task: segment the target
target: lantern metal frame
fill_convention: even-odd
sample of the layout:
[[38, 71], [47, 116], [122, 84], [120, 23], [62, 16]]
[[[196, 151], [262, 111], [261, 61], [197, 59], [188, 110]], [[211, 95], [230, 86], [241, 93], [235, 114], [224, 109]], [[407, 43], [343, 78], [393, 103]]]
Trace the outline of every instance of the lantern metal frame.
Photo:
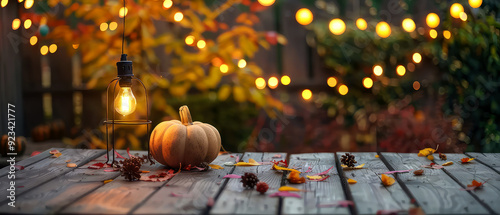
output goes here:
[[[118, 77], [113, 79], [107, 86], [106, 99], [106, 119], [103, 123], [106, 127], [106, 147], [107, 157], [106, 164], [108, 164], [110, 160], [109, 151], [110, 142], [109, 133], [109, 128], [111, 125], [111, 129], [112, 161], [111, 165], [115, 165], [115, 154], [116, 156], [115, 147], [115, 125], [126, 125], [137, 126], [146, 125], [147, 129], [147, 143], [148, 159], [152, 162], [150, 154], [150, 144], [149, 146], [150, 138], [150, 132], [151, 134], [150, 126], [152, 122], [149, 117], [150, 117], [149, 102], [148, 93], [146, 88], [144, 84], [139, 78], [135, 77], [132, 71], [132, 62], [126, 59], [127, 54], [122, 54], [120, 62], [117, 62]], [[131, 87], [134, 80], [140, 83], [140, 87], [144, 90], [146, 106], [146, 119], [124, 120], [116, 120], [116, 111], [114, 106], [116, 94], [116, 87], [123, 84]], [[109, 105], [110, 101], [110, 93], [112, 97], [111, 106], [111, 110]], [[112, 111], [111, 118], [109, 112]]]

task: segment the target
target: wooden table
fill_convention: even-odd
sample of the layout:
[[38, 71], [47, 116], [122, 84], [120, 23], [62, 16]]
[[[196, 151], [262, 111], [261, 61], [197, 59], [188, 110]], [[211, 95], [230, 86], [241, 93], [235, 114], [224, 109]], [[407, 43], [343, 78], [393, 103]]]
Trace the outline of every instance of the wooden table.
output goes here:
[[[6, 205], [10, 200], [6, 199], [9, 180], [7, 168], [1, 169], [0, 212], [32, 214], [37, 213], [112, 214], [316, 214], [374, 214], [381, 210], [399, 211], [407, 214], [410, 207], [421, 207], [426, 214], [500, 214], [500, 154], [482, 154], [478, 153], [448, 154], [448, 161], [454, 161], [453, 165], [440, 169], [425, 169], [424, 176], [416, 176], [412, 173], [399, 173], [391, 175], [397, 179], [393, 186], [382, 186], [380, 178], [382, 173], [395, 170], [422, 169], [421, 166], [431, 162], [424, 157], [418, 157], [416, 153], [380, 153], [377, 159], [377, 153], [354, 153], [359, 164], [365, 163], [364, 169], [346, 170], [340, 166], [339, 157], [344, 153], [315, 153], [309, 154], [259, 153], [230, 154], [220, 155], [213, 163], [224, 167], [224, 169], [211, 169], [204, 172], [196, 171], [183, 171], [167, 181], [161, 182], [136, 181], [130, 182], [121, 177], [119, 172], [106, 172], [87, 168], [92, 164], [105, 161], [105, 150], [96, 150], [59, 149], [63, 155], [54, 159], [48, 151], [19, 162], [26, 169], [16, 171], [16, 191], [15, 208]], [[304, 172], [310, 168], [308, 175], [322, 172], [334, 166], [328, 174], [332, 177], [320, 182], [309, 181], [304, 184], [289, 184], [283, 172], [274, 170], [266, 162], [288, 158], [290, 166]], [[227, 174], [241, 175], [246, 172], [256, 173], [260, 180], [268, 183], [270, 188], [264, 196], [254, 190], [245, 190], [238, 179], [222, 179]], [[301, 198], [289, 197], [269, 197], [268, 194], [275, 193], [284, 184], [308, 191], [300, 192]], [[235, 162], [235, 156], [246, 162], [250, 157], [265, 164], [258, 166], [225, 166], [225, 162]], [[470, 191], [462, 190], [474, 179], [481, 181], [487, 181], [482, 188]], [[153, 172], [165, 169], [161, 164], [150, 166], [145, 164], [141, 169]], [[335, 207], [331, 204], [345, 200], [353, 201], [355, 206]], [[473, 157], [477, 159], [467, 164], [461, 164], [460, 159], [464, 157]], [[65, 165], [67, 160], [78, 165], [78, 168], [70, 168]], [[347, 184], [347, 177], [356, 180], [357, 184]], [[115, 179], [107, 184], [103, 182], [109, 179]], [[119, 151], [122, 155], [127, 156], [125, 151]], [[439, 165], [445, 161], [435, 160]]]

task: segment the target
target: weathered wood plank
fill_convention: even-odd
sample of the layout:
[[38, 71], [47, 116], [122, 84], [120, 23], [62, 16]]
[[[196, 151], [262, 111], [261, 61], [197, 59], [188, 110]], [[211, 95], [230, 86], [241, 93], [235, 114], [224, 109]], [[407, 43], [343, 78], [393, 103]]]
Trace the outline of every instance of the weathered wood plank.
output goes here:
[[[222, 169], [211, 169], [205, 172], [189, 171], [183, 171], [170, 180], [167, 184], [167, 186], [162, 187], [133, 213], [138, 214], [198, 214], [206, 208], [209, 198], [215, 199], [215, 197], [221, 187], [223, 181], [229, 179], [221, 179], [227, 174], [234, 170], [235, 166], [224, 166], [224, 163], [229, 162], [234, 162], [236, 158], [242, 155], [240, 154], [223, 154], [225, 155], [220, 155], [211, 163], [225, 167]], [[177, 197], [172, 195], [174, 194], [182, 195]]]
[[[34, 164], [20, 171], [16, 172], [15, 178], [16, 196], [18, 196], [27, 191], [51, 180], [68, 172], [75, 170], [75, 168], [70, 168], [66, 166], [66, 161], [71, 159], [71, 163], [75, 163], [79, 166], [83, 165], [105, 153], [105, 150], [99, 150], [67, 149], [60, 157], [56, 158], [50, 157]], [[10, 181], [5, 175], [0, 181], [0, 187], [4, 187], [7, 188]], [[8, 196], [8, 192], [5, 188], [0, 191], [0, 196]], [[6, 200], [1, 203], [7, 202]]]
[[[415, 176], [411, 173], [399, 175], [400, 179], [404, 182], [419, 203], [426, 214], [488, 214], [488, 211], [466, 191], [460, 190], [462, 187], [443, 171], [438, 169], [424, 169], [424, 175], [420, 176]], [[398, 170], [415, 169], [413, 170], [422, 169], [421, 165], [427, 165], [431, 162], [425, 157], [418, 157], [416, 153], [382, 153], [383, 156], [394, 169]]]
[[[35, 163], [47, 158], [51, 156], [50, 151], [56, 149], [62, 152], [66, 149], [62, 148], [51, 148], [35, 156], [31, 157], [25, 159], [20, 161], [16, 161], [16, 165], [27, 167]], [[8, 166], [1, 169], [0, 170], [0, 177], [2, 177], [8, 174], [10, 166]]]
[[[381, 174], [389, 171], [389, 170], [380, 159], [375, 157], [376, 153], [350, 153], [355, 156], [355, 160], [358, 162], [357, 165], [365, 163], [364, 169], [348, 170], [344, 170], [345, 177], [356, 180], [358, 183], [349, 185], [353, 198], [359, 214], [375, 214], [379, 210], [408, 210], [410, 206], [410, 200], [398, 183], [391, 186], [384, 186], [381, 182]], [[339, 152], [337, 155], [339, 159], [344, 153]]]
[[348, 214], [350, 213], [348, 208], [343, 208], [331, 207], [329, 208], [317, 207], [321, 204], [327, 204], [341, 200], [345, 200], [345, 197], [337, 170], [335, 167], [335, 158], [333, 153], [312, 153], [310, 154], [294, 154], [290, 156], [290, 161], [289, 166], [292, 168], [299, 168], [303, 172], [307, 171], [309, 167], [312, 167], [311, 172], [302, 174], [303, 176], [322, 172], [332, 167], [333, 166], [329, 173], [331, 177], [321, 182], [315, 182], [309, 181], [304, 184], [288, 184], [286, 185], [301, 189], [308, 191], [301, 194], [302, 198], [284, 197], [282, 212], [284, 214]]
[[[20, 196], [16, 196], [16, 209], [5, 205], [0, 206], [0, 211], [11, 213], [45, 214], [57, 212], [65, 206], [71, 203], [104, 184], [103, 180], [113, 179], [120, 175], [120, 172], [106, 172], [102, 169], [89, 169], [88, 167], [95, 163], [107, 161], [104, 155], [79, 167], [46, 183], [34, 188]], [[118, 150], [120, 154], [126, 154], [126, 150]], [[147, 154], [147, 152], [130, 152], [133, 153]]]
[[496, 170], [497, 173], [500, 172], [500, 153], [476, 153], [472, 152], [472, 153], [467, 152], [466, 155], [475, 158], [479, 160], [485, 164]]
[[[123, 214], [128, 213], [145, 199], [167, 183], [167, 181], [162, 182], [136, 181], [130, 182], [123, 177], [119, 177], [114, 180], [96, 189], [79, 200], [69, 205], [60, 211], [61, 213], [68, 214]], [[153, 173], [159, 173], [165, 171], [166, 166], [157, 163], [153, 165], [145, 164], [141, 167], [141, 170], [150, 171]]]
[[[214, 206], [210, 212], [212, 214], [276, 214], [279, 209], [279, 198], [272, 198], [267, 195], [263, 195], [259, 193], [254, 189], [244, 189], [239, 179], [230, 179], [220, 196], [216, 201]], [[268, 194], [271, 193], [276, 192], [281, 185], [282, 173], [272, 170], [270, 165], [262, 165], [258, 166], [237, 166], [232, 174], [242, 175], [247, 172], [255, 173], [261, 181], [266, 182], [269, 186]], [[242, 161], [247, 161], [251, 158], [258, 162], [268, 162], [273, 160], [273, 156], [277, 153], [246, 153], [243, 156]], [[283, 157], [285, 157], [286, 153], [278, 153]]]
[[476, 180], [480, 182], [489, 181], [485, 183], [481, 189], [477, 189], [472, 192], [497, 213], [500, 213], [500, 204], [497, 203], [500, 198], [500, 174], [495, 173], [492, 169], [478, 162], [472, 161], [466, 164], [463, 164], [459, 161], [466, 156], [462, 154], [447, 154], [447, 161], [440, 161], [436, 160], [435, 162], [439, 164], [449, 161], [453, 161], [454, 165], [446, 166], [446, 170], [456, 178], [464, 185], [471, 184], [472, 180]]

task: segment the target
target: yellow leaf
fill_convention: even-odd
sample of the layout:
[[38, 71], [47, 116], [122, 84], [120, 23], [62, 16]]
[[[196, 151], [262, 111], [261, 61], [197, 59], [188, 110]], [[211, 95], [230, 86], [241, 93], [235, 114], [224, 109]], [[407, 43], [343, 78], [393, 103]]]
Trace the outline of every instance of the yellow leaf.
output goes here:
[[250, 157], [249, 162], [239, 162], [234, 165], [235, 166], [255, 166], [262, 165], [260, 164], [253, 159], [252, 160]]
[[425, 148], [421, 150], [420, 150], [418, 154], [419, 157], [425, 157], [435, 152], [437, 150], [430, 148]]
[[447, 162], [443, 164], [441, 165], [443, 166], [448, 166], [453, 164], [453, 162], [449, 161], [451, 162]]
[[319, 180], [323, 179], [323, 176], [317, 175], [311, 176], [307, 175], [306, 177], [311, 180]]
[[350, 184], [356, 184], [357, 182], [357, 181], [353, 179], [349, 179], [346, 181]]
[[105, 185], [106, 184], [110, 182], [114, 180], [112, 179], [107, 180], [103, 181]]
[[283, 186], [281, 187], [280, 187], [278, 191], [289, 191], [296, 192], [300, 192], [304, 191], [304, 190], [288, 186]]
[[376, 156], [375, 154], [375, 158], [379, 158], [379, 157], [378, 153]]
[[224, 169], [224, 167], [217, 165], [213, 164], [209, 164], [209, 166], [213, 169]]
[[285, 170], [289, 171], [296, 172], [300, 173], [300, 171], [294, 169], [286, 168], [275, 165], [272, 167], [277, 170]]
[[357, 166], [353, 167], [349, 167], [345, 165], [342, 164], [341, 166], [345, 169], [349, 170], [350, 169], [359, 169], [363, 168], [365, 164], [364, 163]]
[[381, 175], [381, 180], [384, 185], [387, 186], [393, 185], [395, 183], [395, 179], [391, 177], [384, 174]]
[[428, 156], [427, 154], [427, 158], [432, 161], [434, 160], [434, 156], [431, 154], [429, 154]]
[[62, 153], [58, 152], [60, 153], [57, 153], [51, 156], [54, 158], [56, 158], [62, 155]]
[[461, 161], [463, 163], [467, 163], [475, 159], [473, 158], [462, 158]]

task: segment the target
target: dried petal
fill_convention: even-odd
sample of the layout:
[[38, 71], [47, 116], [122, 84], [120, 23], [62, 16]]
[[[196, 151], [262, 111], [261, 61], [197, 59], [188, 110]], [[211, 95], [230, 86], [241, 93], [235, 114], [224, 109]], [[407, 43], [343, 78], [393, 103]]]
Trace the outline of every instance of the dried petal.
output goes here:
[[304, 190], [288, 186], [283, 186], [279, 188], [278, 191], [289, 191], [296, 192], [300, 192], [304, 191]]
[[333, 166], [328, 169], [320, 173], [314, 174], [313, 173], [313, 177], [315, 175], [324, 175], [328, 174], [330, 170], [334, 168], [334, 166]]
[[414, 171], [414, 175], [421, 176], [419, 175], [423, 175], [424, 171], [425, 170], [422, 169]]
[[224, 178], [228, 178], [239, 179], [242, 177], [239, 175], [233, 174], [229, 174], [223, 177]]
[[273, 165], [273, 168], [277, 170], [286, 170], [288, 171], [300, 173], [301, 172], [295, 169], [287, 168], [286, 168], [275, 165]]
[[224, 167], [214, 164], [210, 164], [207, 166], [209, 166], [213, 169], [224, 169]]
[[346, 181], [350, 184], [356, 184], [357, 182], [357, 181], [353, 179], [349, 179]]
[[473, 160], [475, 159], [473, 158], [462, 158], [461, 161], [463, 164], [468, 163]]
[[67, 167], [73, 168], [77, 167], [77, 164], [73, 163], [67, 163]]
[[384, 174], [381, 175], [381, 180], [384, 185], [387, 186], [393, 185], [395, 183], [395, 179], [391, 177]]
[[361, 164], [357, 166], [353, 167], [349, 167], [345, 165], [341, 165], [345, 170], [358, 169], [362, 169], [365, 164], [363, 164], [365, 163]]
[[445, 162], [447, 163], [442, 164], [442, 166], [448, 166], [453, 164], [453, 162], [451, 161], [449, 162]]
[[112, 179], [107, 180], [103, 181], [104, 184], [106, 184], [114, 180]]

